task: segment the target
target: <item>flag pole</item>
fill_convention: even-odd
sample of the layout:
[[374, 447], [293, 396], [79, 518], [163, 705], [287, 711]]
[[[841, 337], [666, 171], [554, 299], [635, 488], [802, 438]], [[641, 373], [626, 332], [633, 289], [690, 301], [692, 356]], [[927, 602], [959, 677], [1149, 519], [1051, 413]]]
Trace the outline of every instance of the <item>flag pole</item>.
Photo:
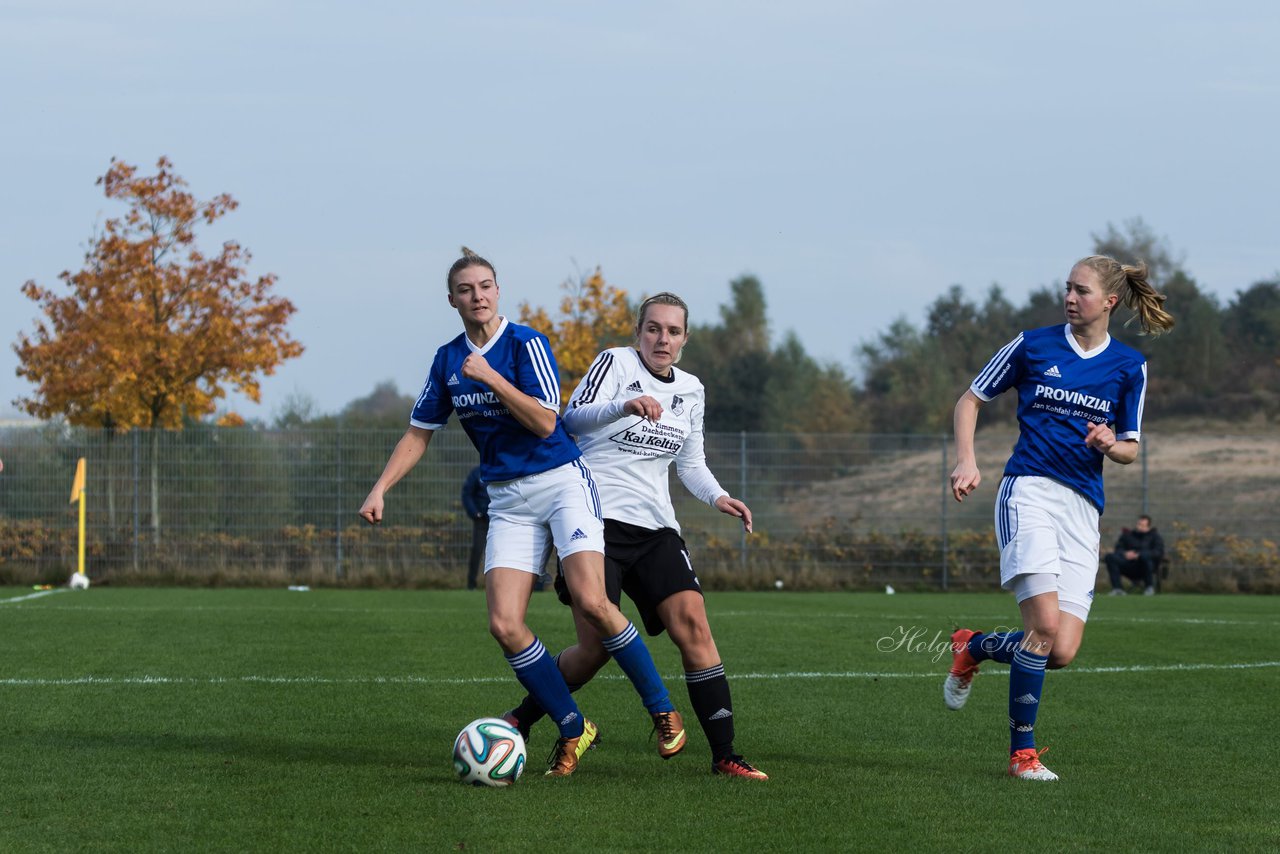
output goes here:
[[78, 514], [79, 518], [78, 527], [78, 565], [77, 573], [85, 575], [85, 552], [86, 510], [85, 490], [86, 476], [86, 461], [83, 457], [78, 459], [71, 495], [71, 502], [79, 502]]

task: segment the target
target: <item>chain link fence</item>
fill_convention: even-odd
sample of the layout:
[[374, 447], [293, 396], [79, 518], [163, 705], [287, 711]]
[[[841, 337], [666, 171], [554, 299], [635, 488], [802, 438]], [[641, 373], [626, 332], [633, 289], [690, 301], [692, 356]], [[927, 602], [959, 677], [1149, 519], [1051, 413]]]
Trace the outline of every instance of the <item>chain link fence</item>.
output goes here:
[[[439, 431], [422, 463], [389, 494], [383, 525], [367, 527], [355, 514], [402, 432], [382, 429], [272, 430], [195, 426], [180, 432], [134, 431], [119, 435], [49, 426], [0, 428], [0, 583], [61, 582], [77, 564], [77, 511], [68, 501], [77, 458], [87, 458], [87, 572], [98, 582], [229, 584], [339, 584], [351, 586], [462, 586], [472, 526], [460, 507], [459, 488], [478, 457], [460, 429]], [[783, 585], [800, 589], [869, 589], [889, 585], [925, 589], [994, 588], [998, 583], [998, 562], [992, 529], [992, 506], [999, 474], [1016, 435], [991, 429], [978, 434], [982, 488], [961, 506], [950, 499], [946, 484], [955, 454], [948, 437], [910, 435], [708, 434], [708, 462], [726, 489], [753, 507], [756, 533], [747, 537], [737, 522], [692, 499], [673, 478], [672, 493], [698, 573], [709, 586], [749, 588]], [[1103, 550], [1141, 513], [1149, 513], [1166, 541], [1172, 589], [1280, 591], [1280, 486], [1280, 436], [1147, 435], [1138, 463], [1106, 467], [1108, 505], [1102, 521]]]

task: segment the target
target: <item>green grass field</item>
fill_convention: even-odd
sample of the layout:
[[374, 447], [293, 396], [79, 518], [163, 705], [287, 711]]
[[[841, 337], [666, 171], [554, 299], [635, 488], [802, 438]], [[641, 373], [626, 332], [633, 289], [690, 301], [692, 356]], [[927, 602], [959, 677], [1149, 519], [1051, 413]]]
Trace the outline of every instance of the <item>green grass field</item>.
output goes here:
[[[1159, 596], [1098, 600], [1081, 654], [1070, 670], [1049, 673], [1036, 735], [1061, 783], [1032, 784], [1005, 777], [1007, 668], [987, 665], [964, 711], [948, 712], [940, 699], [946, 637], [955, 622], [988, 628], [1014, 620], [1015, 604], [1007, 595], [715, 593], [708, 597], [712, 623], [733, 687], [740, 751], [773, 777], [765, 784], [712, 777], [705, 740], [690, 718], [690, 748], [668, 763], [657, 758], [640, 703], [613, 666], [577, 696], [584, 711], [600, 724], [603, 742], [567, 780], [540, 776], [554, 733], [545, 722], [533, 733], [527, 774], [509, 790], [470, 789], [454, 779], [449, 752], [456, 731], [474, 717], [502, 712], [522, 693], [487, 632], [482, 594], [462, 592], [105, 589], [47, 594], [8, 587], [0, 600], [0, 851], [556, 851], [1127, 850], [1275, 850], [1280, 844], [1275, 722], [1280, 690], [1280, 600], [1264, 597]], [[531, 604], [530, 623], [553, 651], [570, 642], [570, 615], [546, 592]], [[649, 643], [679, 709], [689, 709], [676, 650], [664, 636]]]

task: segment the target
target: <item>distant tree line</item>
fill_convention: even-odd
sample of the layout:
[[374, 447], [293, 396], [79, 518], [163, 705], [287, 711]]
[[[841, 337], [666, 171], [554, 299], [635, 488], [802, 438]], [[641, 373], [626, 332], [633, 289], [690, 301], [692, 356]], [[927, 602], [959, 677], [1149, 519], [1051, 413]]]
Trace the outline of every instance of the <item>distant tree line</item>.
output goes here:
[[[275, 292], [275, 275], [250, 275], [250, 253], [234, 240], [203, 250], [197, 237], [238, 206], [228, 193], [198, 200], [167, 158], [159, 158], [154, 175], [115, 159], [98, 182], [107, 198], [126, 207], [91, 236], [81, 268], [60, 274], [63, 290], [26, 282], [22, 292], [40, 306], [43, 317], [13, 345], [31, 392], [13, 403], [49, 424], [50, 446], [24, 460], [24, 467], [42, 474], [28, 483], [51, 483], [74, 466], [74, 455], [89, 454], [105, 503], [110, 548], [126, 544], [136, 565], [144, 526], [153, 552], [163, 550], [161, 513], [190, 511], [217, 529], [242, 511], [308, 528], [331, 518], [338, 527], [350, 502], [332, 501], [334, 490], [293, 476], [319, 467], [337, 477], [366, 451], [341, 444], [354, 428], [405, 427], [414, 398], [385, 381], [335, 414], [321, 414], [306, 393], [294, 393], [271, 420], [278, 431], [226, 431], [249, 425], [236, 413], [217, 410], [230, 389], [257, 401], [261, 378], [304, 351], [287, 330], [295, 306]], [[935, 434], [948, 432], [952, 403], [990, 355], [1022, 329], [1063, 322], [1061, 292], [1044, 286], [1017, 307], [995, 286], [976, 302], [954, 285], [928, 307], [922, 328], [903, 318], [853, 352], [858, 371], [812, 357], [794, 331], [774, 337], [762, 283], [751, 275], [730, 282], [730, 296], [714, 322], [693, 324], [681, 364], [702, 377], [707, 389], [707, 431], [717, 433], [786, 433], [782, 445], [831, 471], [818, 434]], [[1204, 293], [1169, 248], [1139, 219], [1094, 236], [1095, 251], [1128, 261], [1145, 259], [1178, 324], [1170, 335], [1148, 339], [1120, 321], [1111, 332], [1151, 357], [1149, 415], [1273, 419], [1280, 416], [1280, 278], [1257, 281], [1224, 304]], [[557, 314], [523, 303], [516, 319], [546, 333], [557, 355], [565, 401], [600, 349], [631, 342], [635, 310], [642, 298], [612, 285], [598, 269], [565, 281]], [[222, 486], [188, 490], [189, 483], [210, 481], [226, 455], [218, 443], [239, 444], [243, 466]], [[32, 496], [5, 491], [0, 516], [30, 515]], [[300, 483], [298, 494], [272, 495], [267, 486], [281, 478]], [[82, 441], [52, 442], [67, 426], [89, 428]], [[344, 427], [319, 441], [291, 428]], [[15, 535], [39, 540], [45, 530], [38, 525]], [[993, 408], [1011, 408], [1013, 400], [1001, 399]]]
[[[730, 281], [730, 295], [714, 323], [693, 324], [681, 364], [702, 378], [707, 388], [707, 430], [712, 432], [863, 433], [949, 433], [952, 404], [995, 351], [1023, 330], [1064, 322], [1060, 285], [1034, 289], [1022, 305], [1014, 305], [996, 285], [976, 300], [955, 284], [928, 306], [922, 326], [901, 316], [873, 340], [853, 347], [859, 372], [813, 358], [795, 333], [788, 330], [775, 342], [762, 282], [749, 275]], [[1142, 335], [1123, 307], [1111, 327], [1111, 334], [1147, 355], [1152, 365], [1147, 417], [1274, 418], [1280, 415], [1280, 278], [1260, 280], [1223, 305], [1214, 295], [1204, 293], [1167, 244], [1139, 218], [1093, 236], [1095, 252], [1130, 262], [1144, 259], [1178, 324], [1170, 334], [1155, 338]], [[597, 350], [629, 341], [629, 319], [639, 301], [607, 283], [598, 267], [591, 275], [563, 283], [567, 294], [556, 319], [543, 309], [522, 305], [520, 319], [547, 333], [562, 360], [562, 396], [565, 400]], [[310, 417], [311, 403], [294, 400], [275, 426], [337, 423], [377, 426], [404, 425], [413, 400], [385, 381], [366, 397], [350, 402], [338, 416]], [[999, 423], [1015, 404], [1007, 394], [988, 407], [982, 423]]]
[[[777, 345], [771, 344], [763, 288], [749, 275], [731, 283], [731, 303], [721, 307], [720, 323], [693, 327], [684, 362], [707, 382], [708, 431], [949, 433], [953, 403], [995, 351], [1024, 330], [1065, 322], [1060, 286], [1044, 286], [1032, 292], [1021, 307], [1010, 302], [998, 286], [992, 286], [980, 300], [971, 299], [960, 286], [952, 286], [926, 309], [923, 327], [901, 317], [871, 342], [861, 344], [854, 354], [862, 370], [856, 378], [836, 364], [822, 364], [808, 355], [795, 333], [788, 332]], [[1093, 236], [1093, 251], [1128, 263], [1144, 259], [1178, 324], [1168, 336], [1144, 336], [1122, 308], [1110, 333], [1148, 356], [1152, 365], [1147, 407], [1148, 417], [1274, 418], [1280, 415], [1280, 278], [1257, 281], [1223, 306], [1215, 296], [1203, 292], [1170, 249], [1140, 218]], [[1009, 395], [987, 408], [1011, 411], [1016, 403]], [[1000, 420], [984, 415], [983, 424]]]
[[[1156, 338], [1142, 335], [1136, 323], [1126, 324], [1128, 311], [1121, 308], [1110, 334], [1146, 354], [1151, 364], [1147, 417], [1273, 418], [1280, 414], [1280, 278], [1264, 279], [1237, 293], [1224, 307], [1214, 295], [1204, 293], [1170, 250], [1139, 218], [1119, 229], [1109, 224], [1104, 234], [1094, 236], [1094, 251], [1128, 263], [1141, 259], [1148, 263], [1155, 286], [1168, 297], [1165, 306], [1178, 322], [1170, 333]], [[913, 432], [939, 432], [949, 429], [951, 408], [936, 406], [935, 401], [955, 398], [996, 350], [1022, 330], [1064, 322], [1061, 290], [1045, 286], [1031, 293], [1023, 306], [1013, 306], [997, 286], [990, 289], [980, 303], [969, 300], [957, 285], [929, 306], [923, 330], [901, 319], [860, 351], [864, 373], [856, 393], [860, 404], [869, 412], [874, 430], [898, 429]]]

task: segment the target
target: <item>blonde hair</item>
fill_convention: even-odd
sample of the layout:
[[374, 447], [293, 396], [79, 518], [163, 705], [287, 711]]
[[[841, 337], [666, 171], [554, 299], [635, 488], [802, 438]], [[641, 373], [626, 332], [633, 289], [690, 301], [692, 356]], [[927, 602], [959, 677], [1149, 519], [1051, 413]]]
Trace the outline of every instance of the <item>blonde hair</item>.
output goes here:
[[1134, 312], [1144, 333], [1154, 335], [1166, 333], [1175, 326], [1175, 318], [1163, 308], [1166, 296], [1157, 292], [1148, 279], [1148, 265], [1140, 259], [1136, 264], [1126, 265], [1109, 256], [1093, 255], [1079, 260], [1075, 266], [1085, 266], [1097, 273], [1105, 293], [1119, 296], [1119, 301]]
[[491, 263], [474, 252], [466, 246], [461, 246], [461, 252], [462, 256], [452, 264], [447, 277], [447, 290], [452, 293], [453, 280], [456, 274], [472, 266], [481, 266], [490, 270], [496, 283], [497, 279], [496, 272]]
[[[665, 305], [678, 307], [682, 310], [684, 318], [684, 329], [687, 343], [689, 328], [688, 318], [689, 312], [687, 304], [678, 296], [669, 292], [661, 292], [643, 300], [638, 309], [635, 326], [635, 336], [638, 341], [649, 307], [653, 305]], [[683, 345], [680, 351], [673, 360], [673, 364], [678, 363], [683, 351]]]

